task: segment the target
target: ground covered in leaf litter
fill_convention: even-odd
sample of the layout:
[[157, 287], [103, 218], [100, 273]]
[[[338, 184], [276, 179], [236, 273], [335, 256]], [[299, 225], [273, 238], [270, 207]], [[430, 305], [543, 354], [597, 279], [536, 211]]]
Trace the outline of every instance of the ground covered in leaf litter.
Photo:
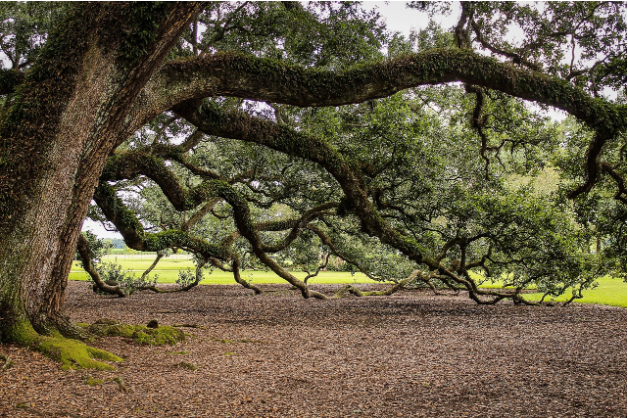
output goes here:
[[[576, 304], [565, 308], [514, 306], [510, 303], [481, 307], [464, 297], [434, 296], [422, 291], [402, 291], [390, 297], [352, 297], [329, 301], [305, 300], [285, 286], [263, 286], [269, 292], [257, 297], [237, 286], [201, 286], [183, 294], [137, 294], [125, 299], [97, 297], [84, 283], [70, 282], [66, 306], [73, 321], [91, 323], [105, 317], [128, 323], [145, 323], [156, 318], [161, 325], [197, 325], [184, 329], [192, 336], [175, 346], [155, 347], [138, 346], [122, 338], [107, 338], [92, 344], [126, 358], [114, 371], [64, 371], [54, 362], [37, 353], [3, 343], [0, 352], [11, 357], [15, 365], [0, 373], [0, 417], [454, 417], [626, 417], [626, 309]], [[334, 286], [313, 287], [331, 294]]]

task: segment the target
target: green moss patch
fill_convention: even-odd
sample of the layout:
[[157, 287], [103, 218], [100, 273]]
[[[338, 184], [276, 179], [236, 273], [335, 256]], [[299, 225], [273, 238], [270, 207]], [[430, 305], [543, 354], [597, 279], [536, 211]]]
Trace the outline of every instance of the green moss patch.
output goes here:
[[85, 368], [103, 370], [112, 370], [114, 367], [102, 361], [121, 362], [123, 359], [109, 352], [89, 346], [80, 341], [64, 338], [59, 332], [55, 331], [52, 336], [44, 336], [40, 335], [36, 332], [28, 321], [24, 320], [14, 325], [8, 332], [12, 340], [23, 346], [28, 346], [50, 358], [61, 363], [64, 370]]
[[113, 370], [114, 367], [106, 363], [97, 360], [95, 359], [117, 362], [123, 361], [123, 359], [109, 352], [88, 346], [79, 341], [58, 337], [45, 337], [40, 339], [36, 349], [45, 355], [61, 363], [63, 370], [85, 368], [103, 370]]
[[38, 333], [34, 330], [31, 324], [26, 320], [22, 320], [17, 322], [11, 327], [5, 331], [5, 339], [8, 341], [12, 341], [20, 345], [24, 346], [28, 346], [38, 341], [40, 337]]
[[91, 377], [87, 377], [89, 378], [85, 379], [85, 384], [86, 384], [90, 386], [99, 386], [103, 385], [104, 381], [100, 379], [95, 379]]
[[185, 340], [185, 334], [177, 328], [170, 326], [160, 326], [156, 328], [152, 328], [142, 325], [135, 325], [121, 324], [116, 321], [104, 319], [98, 321], [87, 328], [90, 333], [101, 337], [108, 336], [117, 336], [129, 338], [141, 345], [173, 345]]

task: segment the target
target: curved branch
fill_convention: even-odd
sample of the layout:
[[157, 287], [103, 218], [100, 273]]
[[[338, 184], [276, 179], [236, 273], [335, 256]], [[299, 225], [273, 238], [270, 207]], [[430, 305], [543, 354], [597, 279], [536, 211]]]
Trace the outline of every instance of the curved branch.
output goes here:
[[512, 60], [514, 64], [519, 64], [529, 68], [530, 69], [535, 71], [539, 71], [543, 68], [541, 66], [527, 60], [520, 55], [516, 53], [500, 49], [491, 44], [485, 39], [477, 22], [472, 18], [470, 20], [470, 24], [476, 36], [476, 40], [485, 48], [495, 54], [501, 55]]
[[122, 298], [128, 295], [118, 286], [110, 286], [102, 280], [92, 261], [93, 255], [87, 240], [83, 234], [79, 234], [77, 242], [77, 250], [81, 258], [84, 270], [88, 273], [94, 282], [96, 287], [101, 291], [108, 294], [117, 295]]
[[599, 165], [601, 165], [602, 170], [610, 176], [615, 182], [617, 186], [617, 191], [613, 198], [627, 204], [626, 194], [627, 196], [626, 180], [622, 176], [622, 175], [615, 170], [612, 165], [607, 162], [603, 162]]
[[359, 297], [368, 296], [388, 296], [402, 289], [421, 274], [421, 270], [414, 270], [408, 277], [400, 281], [393, 286], [386, 290], [382, 291], [372, 291], [364, 292], [352, 285], [347, 285], [335, 292], [335, 297], [340, 298], [347, 292]]
[[232, 263], [231, 269], [233, 273], [235, 281], [239, 284], [246, 288], [253, 290], [257, 294], [261, 294], [262, 290], [248, 281], [241, 278], [240, 271], [240, 262], [238, 259], [234, 259]]
[[188, 221], [184, 222], [180, 229], [187, 231], [193, 226], [197, 223], [205, 216], [211, 211], [215, 216], [214, 209], [215, 205], [222, 199], [214, 198], [208, 202], [202, 207], [193, 214]]
[[362, 179], [340, 153], [322, 138], [297, 131], [289, 127], [236, 112], [224, 113], [215, 106], [203, 106], [199, 108], [191, 104], [179, 106], [174, 110], [207, 134], [256, 143], [292, 156], [306, 159], [317, 163], [323, 167], [338, 181], [346, 196], [345, 201], [351, 204], [351, 209], [360, 219], [365, 231], [380, 238], [382, 242], [398, 249], [415, 262], [428, 264], [432, 269], [438, 268], [438, 262], [425, 256], [426, 252], [418, 242], [403, 235], [389, 226], [374, 207], [364, 187]]
[[300, 290], [304, 298], [314, 297], [320, 299], [329, 299], [323, 294], [310, 290], [306, 284], [291, 274], [282, 267], [263, 250], [263, 245], [252, 222], [248, 205], [246, 201], [235, 189], [225, 182], [213, 181], [214, 186], [217, 194], [233, 207], [234, 213], [234, 220], [240, 234], [249, 241], [254, 253], [260, 261], [270, 268], [273, 272], [296, 288]]
[[[200, 204], [209, 200], [214, 196], [211, 190], [210, 179], [188, 190], [184, 189], [176, 176], [165, 164], [164, 160], [156, 156], [137, 151], [114, 154], [110, 157], [101, 176], [101, 181], [114, 181], [132, 179], [141, 174], [145, 175], [157, 183], [168, 199], [177, 210], [181, 211], [194, 209]], [[221, 179], [216, 174], [215, 179]]]
[[[303, 228], [311, 226], [306, 224], [316, 218], [324, 215], [324, 211], [331, 207], [337, 206], [336, 203], [330, 202], [318, 206], [306, 212], [301, 218], [270, 221], [257, 223], [253, 225], [254, 229], [259, 232], [264, 231], [280, 232], [281, 231], [291, 230], [289, 234], [282, 240], [272, 245], [268, 245], [263, 243], [261, 245], [262, 250], [266, 252], [277, 252], [283, 250], [295, 240], [300, 234]], [[221, 246], [230, 247], [241, 235], [239, 231], [235, 231], [224, 238], [221, 242]]]
[[157, 265], [162, 258], [164, 257], [165, 253], [162, 251], [157, 251], [157, 253], [155, 259], [151, 265], [144, 271], [141, 277], [142, 282], [143, 281]]
[[582, 194], [588, 193], [595, 185], [599, 177], [599, 166], [597, 158], [602, 151], [603, 147], [608, 139], [608, 136], [601, 135], [598, 131], [594, 136], [590, 143], [586, 154], [585, 163], [586, 181], [571, 192], [568, 196], [571, 200]]
[[[167, 62], [153, 78], [144, 93], [146, 97], [161, 98], [161, 102], [149, 103], [161, 112], [187, 100], [213, 96], [228, 96], [300, 106], [333, 106], [356, 103], [389, 96], [399, 91], [413, 87], [459, 81], [501, 91], [510, 95], [559, 108], [577, 117], [591, 127], [605, 132], [605, 136], [611, 136], [626, 129], [626, 105], [614, 105], [606, 101], [594, 98], [567, 81], [538, 72], [527, 70], [464, 50], [456, 49], [436, 49], [380, 62], [360, 64], [341, 72], [316, 69], [307, 69], [275, 60], [240, 54], [218, 53], [207, 57]], [[164, 95], [164, 91], [172, 92]]]
[[[321, 216], [322, 212], [338, 206], [337, 202], [329, 202], [315, 207], [304, 213], [302, 217], [296, 221], [289, 234], [282, 240], [272, 245], [262, 245], [262, 249], [266, 252], [277, 252], [285, 248], [296, 239], [309, 222], [315, 218]], [[271, 230], [266, 228], [263, 230]]]
[[114, 189], [102, 180], [94, 193], [94, 200], [101, 209], [106, 218], [114, 224], [130, 248], [141, 251], [158, 251], [174, 247], [180, 248], [200, 254], [205, 258], [213, 257], [224, 260], [230, 260], [233, 256], [228, 250], [195, 237], [184, 231], [176, 230], [169, 230], [157, 233], [146, 233], [142, 225], [131, 210], [126, 208], [123, 202], [116, 195]]
[[324, 256], [324, 261], [323, 263], [318, 265], [316, 269], [313, 273], [308, 272], [310, 271], [305, 270], [303, 271], [307, 274], [303, 281], [307, 284], [309, 279], [310, 279], [317, 276], [322, 269], [326, 269], [328, 264], [331, 253], [326, 253]]

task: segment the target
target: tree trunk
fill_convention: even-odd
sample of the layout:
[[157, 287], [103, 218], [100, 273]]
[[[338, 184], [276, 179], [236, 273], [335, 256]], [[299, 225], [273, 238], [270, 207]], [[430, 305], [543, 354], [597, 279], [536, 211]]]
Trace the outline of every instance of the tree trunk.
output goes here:
[[64, 293], [82, 223], [107, 157], [135, 128], [128, 112], [139, 93], [187, 24], [200, 8], [198, 3], [171, 3], [169, 13], [164, 17], [151, 45], [143, 45], [143, 56], [128, 60], [120, 50], [130, 45], [119, 28], [139, 23], [130, 17], [135, 7], [157, 7], [145, 4], [117, 6], [90, 3], [78, 5], [58, 32], [51, 34], [35, 67], [31, 69], [20, 91], [7, 100], [0, 129], [0, 281], [0, 339], [28, 343], [35, 332], [48, 335], [56, 331], [68, 336], [80, 335], [63, 314]]

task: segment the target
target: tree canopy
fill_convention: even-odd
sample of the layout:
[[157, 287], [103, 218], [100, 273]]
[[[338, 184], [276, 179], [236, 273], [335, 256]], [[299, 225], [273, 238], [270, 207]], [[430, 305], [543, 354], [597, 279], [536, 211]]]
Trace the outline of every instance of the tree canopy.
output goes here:
[[[378, 13], [354, 2], [245, 2], [166, 4], [3, 3], [0, 48], [6, 57], [0, 79], [3, 107], [0, 170], [0, 231], [9, 237], [0, 254], [35, 254], [6, 259], [0, 283], [18, 283], [30, 274], [38, 277], [33, 283], [56, 283], [68, 278], [69, 258], [78, 240], [84, 262], [92, 259], [78, 229], [86, 214], [120, 232], [129, 248], [148, 251], [182, 249], [194, 253], [200, 263], [233, 272], [235, 281], [257, 290], [238, 273], [248, 262], [260, 263], [300, 290], [304, 297], [326, 298], [363, 293], [350, 286], [331, 296], [314, 291], [291, 272], [296, 268], [317, 272], [332, 256], [373, 278], [397, 283], [386, 294], [408, 285], [463, 290], [478, 303], [494, 303], [506, 299], [528, 304], [522, 292], [533, 287], [552, 297], [572, 288], [576, 298], [602, 274], [626, 274], [626, 5], [621, 2], [554, 2], [531, 5], [508, 2], [464, 2], [459, 9], [448, 3], [413, 2], [409, 6], [428, 14], [459, 13], [458, 24], [450, 29], [433, 23], [406, 38], [386, 25]], [[550, 108], [570, 114], [563, 122], [552, 121], [542, 110]], [[486, 281], [503, 281], [509, 289], [490, 290], [479, 286]], [[38, 294], [61, 294], [64, 286], [49, 284]], [[55, 250], [32, 251], [40, 240]], [[23, 210], [49, 198], [45, 209]], [[4, 296], [3, 305], [12, 307], [16, 296]], [[28, 229], [42, 221], [47, 229]], [[105, 285], [112, 292], [123, 295], [119, 288]]]

